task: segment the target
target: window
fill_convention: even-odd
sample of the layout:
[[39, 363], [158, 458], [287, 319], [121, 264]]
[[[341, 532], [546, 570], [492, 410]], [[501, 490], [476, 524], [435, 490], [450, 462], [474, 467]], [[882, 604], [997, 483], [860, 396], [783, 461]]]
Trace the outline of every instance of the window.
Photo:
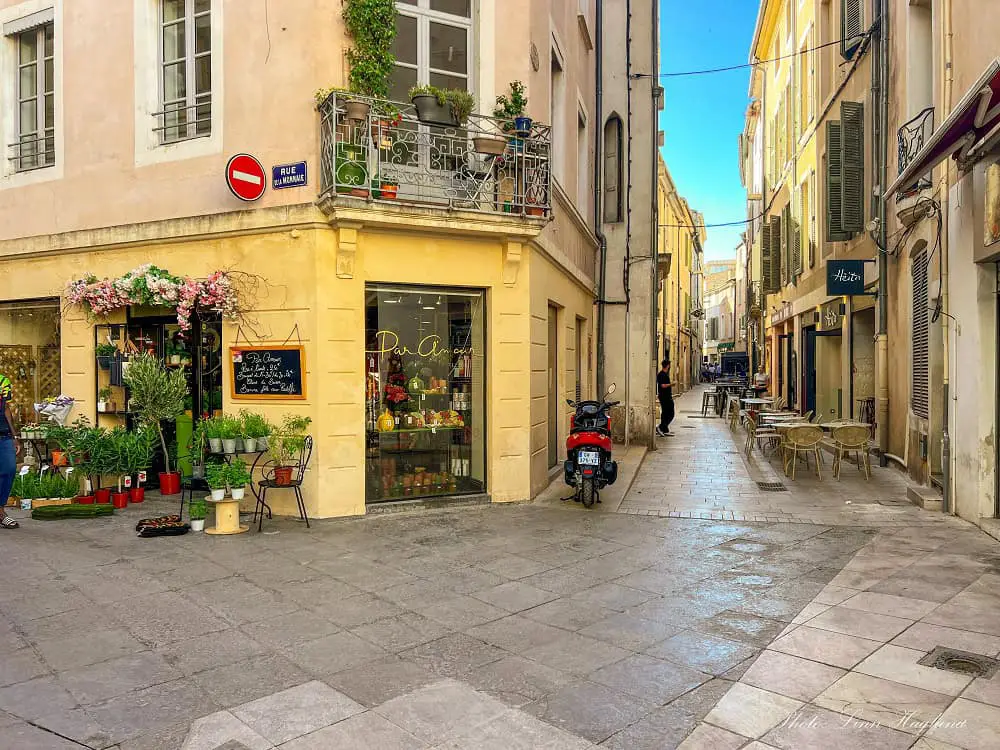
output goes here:
[[929, 321], [928, 266], [926, 244], [912, 255], [912, 321], [911, 406], [915, 415], [925, 419], [929, 418], [929, 352], [928, 345]]
[[846, 59], [852, 59], [863, 40], [864, 34], [864, 15], [863, 0], [841, 0], [841, 54]]
[[817, 236], [818, 235], [817, 224], [816, 176], [815, 172], [810, 172], [806, 185], [807, 198], [805, 202], [806, 209], [808, 213], [808, 230], [804, 235], [808, 244], [808, 261], [810, 269], [815, 266], [816, 258]]
[[616, 114], [607, 119], [604, 130], [604, 196], [603, 217], [605, 223], [616, 223], [622, 221], [623, 214], [622, 191], [623, 167], [622, 159], [623, 141], [623, 122]]
[[798, 116], [799, 122], [798, 127], [800, 136], [804, 133], [815, 116], [815, 54], [811, 49], [813, 42], [812, 33], [806, 36], [797, 59], [798, 73], [798, 101], [799, 105]]
[[409, 101], [408, 91], [415, 84], [428, 84], [443, 88], [455, 88], [471, 91], [472, 72], [471, 68], [472, 22], [470, 0], [397, 0], [398, 13], [396, 23], [397, 33], [393, 48], [396, 61], [391, 83], [390, 96], [394, 101]]
[[51, 22], [41, 26], [23, 31], [15, 36], [17, 51], [17, 141], [14, 145], [12, 159], [16, 172], [50, 166], [55, 163], [54, 54], [54, 27]]
[[590, 184], [589, 133], [586, 114], [582, 110], [578, 110], [577, 145], [577, 208], [583, 216], [588, 216], [589, 188]]
[[550, 120], [552, 129], [551, 156], [553, 175], [561, 184], [565, 185], [565, 172], [566, 160], [563, 145], [566, 141], [565, 92], [565, 77], [562, 62], [554, 46], [551, 53], [550, 80]]
[[211, 15], [210, 0], [160, 0], [160, 93], [162, 106], [157, 127], [161, 142], [165, 143], [211, 135], [212, 105]]

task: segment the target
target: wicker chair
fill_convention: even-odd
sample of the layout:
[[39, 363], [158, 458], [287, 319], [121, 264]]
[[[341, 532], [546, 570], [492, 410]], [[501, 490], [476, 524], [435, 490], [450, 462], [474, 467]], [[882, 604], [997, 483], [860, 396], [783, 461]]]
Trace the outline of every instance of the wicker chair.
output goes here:
[[747, 415], [745, 419], [746, 436], [745, 453], [749, 459], [753, 447], [756, 443], [758, 450], [764, 451], [762, 444], [766, 442], [772, 448], [780, 444], [781, 440], [780, 432], [771, 427], [762, 427], [758, 428], [757, 422], [752, 415]]
[[835, 452], [833, 467], [835, 477], [839, 480], [841, 464], [844, 456], [854, 452], [859, 470], [865, 474], [867, 480], [870, 480], [871, 474], [870, 456], [868, 451], [870, 435], [868, 426], [849, 425], [835, 428], [832, 435]]
[[785, 474], [789, 474], [789, 464], [791, 468], [791, 479], [795, 479], [796, 466], [800, 453], [805, 459], [808, 468], [808, 458], [811, 453], [815, 459], [817, 477], [822, 479], [821, 466], [820, 446], [824, 437], [824, 433], [820, 427], [812, 425], [800, 425], [788, 428], [783, 445], [783, 455]]

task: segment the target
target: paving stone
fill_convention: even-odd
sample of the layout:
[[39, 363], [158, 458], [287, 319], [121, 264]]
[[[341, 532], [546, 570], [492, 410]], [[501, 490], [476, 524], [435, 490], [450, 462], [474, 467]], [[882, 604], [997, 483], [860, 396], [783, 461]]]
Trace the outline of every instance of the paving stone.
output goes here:
[[368, 712], [353, 716], [337, 723], [293, 740], [282, 745], [282, 750], [330, 750], [334, 748], [343, 748], [353, 750], [418, 750], [429, 747], [426, 743], [374, 713]]
[[146, 646], [133, 637], [127, 630], [120, 628], [114, 629], [100, 629], [87, 633], [86, 639], [76, 638], [63, 638], [39, 641], [35, 644], [35, 648], [41, 655], [46, 663], [54, 670], [65, 670], [89, 665], [146, 650]]
[[699, 723], [698, 717], [685, 710], [670, 704], [654, 711], [633, 724], [619, 731], [600, 745], [611, 750], [675, 750]]
[[242, 661], [269, 653], [268, 649], [256, 641], [239, 633], [233, 632], [231, 637], [221, 637], [217, 634], [195, 635], [185, 640], [166, 644], [154, 650], [171, 665], [187, 675]]
[[289, 646], [284, 651], [290, 659], [306, 671], [316, 676], [335, 673], [368, 662], [384, 658], [387, 654], [386, 650], [351, 632], [343, 631], [318, 639]]
[[884, 642], [891, 640], [912, 624], [912, 621], [885, 615], [849, 609], [842, 606], [833, 606], [806, 622], [811, 627]]
[[5, 653], [0, 661], [0, 687], [26, 681], [47, 673], [48, 669], [42, 661], [31, 648], [24, 648], [19, 650]]
[[593, 624], [614, 613], [614, 611], [587, 602], [564, 598], [544, 604], [534, 608], [526, 610], [522, 613], [527, 618], [572, 631], [576, 631]]
[[470, 596], [462, 595], [453, 595], [448, 597], [425, 602], [408, 602], [408, 607], [419, 614], [449, 627], [463, 629], [505, 618], [509, 614], [507, 611], [486, 603]]
[[571, 595], [572, 599], [606, 609], [622, 612], [638, 606], [652, 598], [650, 593], [620, 585], [616, 583], [603, 583], [577, 592]]
[[547, 643], [527, 650], [523, 653], [524, 657], [561, 671], [582, 676], [627, 657], [629, 652], [606, 643], [577, 634], [564, 632], [561, 636]]
[[857, 594], [841, 602], [840, 606], [847, 608], [856, 609], [913, 620], [918, 620], [931, 612], [938, 606], [937, 602], [866, 591]]
[[576, 678], [571, 675], [533, 661], [516, 656], [507, 657], [483, 666], [464, 676], [463, 680], [479, 690], [494, 696], [509, 706], [520, 707], [556, 691]]
[[948, 671], [918, 664], [919, 660], [924, 656], [923, 652], [889, 644], [882, 647], [855, 667], [857, 672], [948, 695], [958, 696], [972, 680], [972, 676]]
[[521, 581], [513, 581], [472, 593], [476, 598], [512, 613], [517, 613], [540, 605], [558, 598], [555, 594], [535, 587]]
[[742, 683], [735, 683], [706, 717], [706, 722], [743, 736], [751, 738], [760, 738], [767, 732], [784, 721], [802, 706], [803, 702]]
[[241, 626], [241, 631], [260, 645], [281, 647], [313, 640], [338, 632], [340, 628], [318, 614], [305, 610], [301, 610]]
[[161, 645], [184, 640], [195, 635], [217, 632], [228, 628], [229, 624], [176, 592], [168, 591], [161, 593], [121, 600], [108, 605], [110, 612], [124, 623], [131, 633], [143, 642], [155, 645]]
[[669, 705], [687, 711], [700, 721], [706, 716], [729, 690], [733, 684], [733, 680], [724, 678], [713, 678], [672, 701]]
[[846, 669], [851, 669], [881, 646], [882, 642], [810, 627], [805, 625], [796, 627], [787, 634], [777, 638], [770, 648], [774, 650]]
[[645, 653], [658, 658], [687, 666], [704, 673], [719, 675], [755, 654], [757, 649], [744, 643], [703, 634], [688, 630], [677, 634], [656, 645], [645, 649]]
[[231, 709], [233, 715], [257, 733], [276, 744], [280, 744], [309, 733], [364, 711], [364, 707], [322, 682], [312, 681], [256, 700]]
[[810, 701], [845, 674], [844, 670], [814, 661], [768, 649], [762, 652], [743, 676], [741, 682], [806, 702]]
[[79, 750], [80, 745], [75, 742], [61, 738], [51, 733], [22, 722], [18, 722], [4, 728], [3, 738], [5, 743], [9, 743], [8, 747], [20, 750]]
[[301, 608], [295, 602], [284, 599], [281, 595], [263, 588], [241, 578], [229, 578], [204, 583], [184, 591], [184, 595], [192, 599], [228, 622], [239, 625], [268, 619], [293, 612]]
[[428, 642], [400, 654], [402, 658], [409, 660], [441, 676], [459, 678], [488, 664], [505, 657], [508, 653], [496, 647], [461, 633], [454, 633], [436, 640]]
[[695, 625], [695, 629], [699, 632], [719, 637], [742, 642], [761, 648], [769, 644], [781, 631], [785, 626], [785, 622], [732, 611], [724, 611], [709, 619], [701, 621]]
[[515, 710], [509, 710], [500, 716], [474, 728], [469, 731], [460, 731], [460, 736], [440, 745], [440, 750], [536, 750], [541, 747], [547, 750], [585, 750], [596, 747], [593, 744], [562, 730], [545, 723], [526, 713]]
[[400, 615], [353, 628], [352, 633], [391, 653], [397, 653], [441, 637], [451, 632], [451, 628], [416, 613], [409, 612]]
[[827, 750], [831, 748], [863, 748], [867, 750], [902, 750], [911, 746], [915, 740], [912, 735], [870, 722], [845, 720], [844, 716], [816, 706], [805, 706], [762, 738], [765, 743], [784, 750]]
[[413, 662], [392, 656], [385, 659], [367, 663], [324, 677], [324, 681], [364, 706], [372, 707], [429, 684], [440, 680], [440, 676]]
[[190, 721], [216, 711], [219, 707], [205, 691], [190, 677], [117, 696], [100, 704], [88, 707], [87, 712], [107, 734], [110, 744], [117, 743], [172, 726], [181, 716]]
[[989, 679], [981, 678], [974, 679], [960, 697], [970, 700], [972, 700], [1000, 707], [1000, 672]]
[[876, 722], [888, 727], [911, 734], [921, 734], [926, 728], [926, 724], [942, 713], [952, 701], [952, 697], [855, 672], [846, 674], [813, 700], [816, 705], [851, 717], [852, 721]]
[[564, 729], [598, 744], [635, 722], [656, 708], [655, 704], [592, 682], [578, 681], [564, 686], [558, 691], [525, 706], [524, 710], [550, 724]]
[[502, 703], [461, 683], [451, 680], [445, 680], [422, 687], [405, 695], [393, 699], [375, 708], [375, 712], [399, 727], [429, 744], [438, 744], [454, 738], [462, 732], [483, 724], [502, 715], [508, 709]]
[[679, 750], [734, 750], [743, 746], [747, 738], [720, 728], [706, 724], [700, 724], [692, 732], [679, 746]]
[[996, 657], [1000, 652], [1000, 637], [921, 622], [916, 622], [893, 640], [891, 644], [928, 652], [939, 646], [944, 646], [987, 656]]
[[996, 747], [997, 737], [997, 727], [1000, 723], [1000, 708], [959, 698], [939, 717], [927, 731], [927, 738], [950, 742], [968, 750], [989, 750]]
[[619, 691], [663, 705], [684, 694], [710, 679], [709, 675], [669, 662], [643, 655], [634, 655], [591, 673], [588, 679]]
[[61, 684], [82, 704], [92, 704], [139, 689], [174, 680], [182, 676], [181, 672], [170, 665], [160, 656], [152, 652], [137, 653], [96, 664], [64, 671], [59, 676]]
[[405, 610], [399, 606], [369, 593], [364, 593], [333, 602], [315, 602], [309, 607], [315, 612], [339, 626], [346, 629], [354, 628], [369, 623], [403, 614]]
[[271, 750], [274, 746], [270, 741], [260, 735], [234, 716], [231, 712], [223, 711], [204, 717], [193, 722], [183, 745], [184, 750], [217, 750], [228, 747], [250, 750]]
[[198, 673], [193, 676], [194, 681], [221, 707], [230, 707], [242, 704], [284, 689], [309, 681], [311, 675], [282, 655], [270, 654], [212, 668]]
[[514, 653], [520, 653], [555, 640], [565, 635], [565, 630], [537, 622], [520, 615], [512, 615], [499, 620], [464, 630], [469, 635]]

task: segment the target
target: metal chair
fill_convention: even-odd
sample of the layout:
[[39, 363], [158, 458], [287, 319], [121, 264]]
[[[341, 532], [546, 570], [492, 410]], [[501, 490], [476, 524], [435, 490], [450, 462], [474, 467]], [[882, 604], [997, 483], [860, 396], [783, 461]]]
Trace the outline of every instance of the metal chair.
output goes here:
[[717, 406], [720, 393], [717, 389], [707, 390], [703, 393], [703, 399], [701, 413], [704, 418], [707, 414], [710, 401], [711, 403], [712, 409], [715, 410]]
[[854, 452], [859, 470], [865, 474], [867, 480], [870, 480], [871, 474], [870, 458], [868, 450], [870, 433], [868, 426], [848, 425], [835, 428], [832, 432], [835, 453], [833, 465], [835, 477], [839, 480], [841, 464], [844, 456]]
[[789, 460], [791, 464], [791, 477], [794, 481], [797, 461], [800, 453], [805, 457], [807, 468], [809, 454], [813, 455], [816, 461], [816, 469], [817, 477], [822, 479], [821, 466], [820, 445], [824, 437], [824, 433], [820, 427], [812, 425], [800, 425], [788, 428], [783, 445], [783, 457], [785, 474], [789, 472]]
[[743, 414], [740, 407], [740, 397], [734, 394], [727, 395], [726, 412], [726, 417], [729, 421], [731, 430], [734, 430], [738, 427], [740, 419]]
[[257, 501], [252, 519], [257, 520], [259, 512], [258, 531], [262, 531], [262, 525], [265, 508], [270, 518], [272, 510], [265, 500], [268, 490], [292, 489], [295, 494], [301, 519], [305, 521], [307, 528], [311, 528], [302, 494], [301, 488], [313, 449], [313, 437], [305, 436], [302, 447], [297, 457], [291, 482], [287, 484], [278, 484], [275, 480], [274, 476], [276, 465], [273, 461], [263, 467], [263, 478], [258, 483]]
[[763, 453], [762, 443], [766, 442], [773, 447], [781, 442], [781, 438], [780, 433], [772, 427], [762, 427], [758, 428], [757, 421], [749, 414], [745, 420], [745, 424], [747, 436], [746, 440], [745, 451], [748, 459], [751, 454], [753, 446], [756, 444], [759, 450]]

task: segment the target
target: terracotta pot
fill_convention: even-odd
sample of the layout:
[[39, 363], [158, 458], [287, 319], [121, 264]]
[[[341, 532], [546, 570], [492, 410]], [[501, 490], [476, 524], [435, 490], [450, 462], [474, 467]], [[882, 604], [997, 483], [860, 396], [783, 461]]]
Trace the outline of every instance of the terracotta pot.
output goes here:
[[166, 472], [159, 472], [160, 494], [166, 496], [179, 494], [181, 490], [181, 475], [176, 472], [164, 473]]
[[392, 184], [383, 184], [381, 187], [381, 196], [383, 199], [392, 200], [396, 199], [398, 190], [398, 185]]
[[474, 148], [479, 153], [496, 156], [503, 154], [506, 149], [507, 143], [506, 139], [488, 136], [473, 137]]
[[276, 485], [281, 486], [287, 486], [291, 484], [292, 478], [293, 467], [276, 467], [274, 470], [274, 480]]
[[365, 120], [368, 116], [370, 109], [370, 103], [358, 100], [348, 100], [345, 104], [345, 110], [347, 118], [351, 120], [360, 121]]
[[350, 193], [353, 197], [368, 198], [371, 191], [365, 188], [351, 188]]
[[75, 503], [80, 504], [94, 504], [95, 500], [95, 495], [86, 495], [84, 496], [78, 496], [74, 501]]
[[144, 502], [144, 495], [145, 489], [142, 487], [134, 487], [129, 490], [129, 499], [131, 503], [136, 504]]
[[541, 207], [535, 206], [527, 206], [526, 211], [527, 215], [532, 216], [544, 216], [545, 209]]
[[122, 492], [120, 493], [116, 492], [111, 494], [111, 501], [114, 508], [118, 509], [122, 509], [126, 508], [128, 504], [129, 494], [128, 492]]
[[107, 504], [111, 502], [110, 496], [111, 492], [110, 488], [99, 488], [94, 491], [95, 501], [99, 504]]

